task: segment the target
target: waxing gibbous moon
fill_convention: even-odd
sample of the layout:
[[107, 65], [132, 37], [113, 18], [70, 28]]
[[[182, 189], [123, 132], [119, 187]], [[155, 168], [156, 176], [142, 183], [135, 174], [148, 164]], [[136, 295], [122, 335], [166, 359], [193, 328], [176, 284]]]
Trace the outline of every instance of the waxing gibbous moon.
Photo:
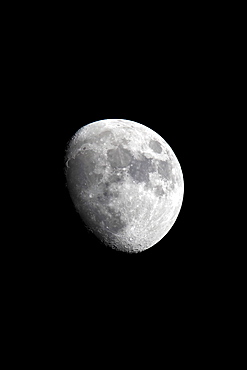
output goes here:
[[155, 245], [166, 235], [173, 225], [181, 209], [184, 191], [184, 183], [181, 167], [173, 151], [163, 138], [151, 129], [137, 122], [121, 119], [105, 119], [88, 124], [75, 133], [68, 145], [65, 161], [65, 171], [68, 190], [72, 200], [84, 223], [103, 243], [121, 251], [130, 252], [141, 252]]

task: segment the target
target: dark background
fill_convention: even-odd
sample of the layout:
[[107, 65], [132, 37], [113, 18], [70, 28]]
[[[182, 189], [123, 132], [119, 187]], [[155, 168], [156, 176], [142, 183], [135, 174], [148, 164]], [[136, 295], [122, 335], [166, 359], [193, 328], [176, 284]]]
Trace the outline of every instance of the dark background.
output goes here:
[[[203, 150], [208, 131], [212, 131], [212, 119], [217, 122], [217, 115], [213, 110], [218, 103], [217, 94], [219, 80], [214, 77], [221, 61], [216, 58], [218, 47], [212, 40], [206, 27], [195, 33], [196, 28], [188, 24], [185, 29], [159, 24], [150, 34], [149, 27], [142, 27], [141, 33], [134, 27], [118, 27], [118, 33], [110, 25], [104, 25], [104, 32], [93, 33], [77, 22], [69, 28], [66, 24], [50, 21], [35, 28], [35, 19], [30, 29], [24, 25], [22, 34], [16, 33], [14, 38], [17, 64], [12, 59], [15, 84], [14, 93], [19, 100], [19, 105], [14, 108], [28, 127], [29, 137], [27, 148], [30, 164], [23, 169], [32, 177], [30, 182], [25, 183], [33, 203], [30, 222], [34, 223], [35, 236], [31, 236], [31, 242], [35, 247], [30, 249], [34, 259], [33, 269], [44, 268], [51, 281], [57, 276], [63, 281], [93, 282], [100, 285], [102, 281], [115, 285], [146, 286], [140, 282], [152, 279], [158, 284], [167, 280], [174, 284], [177, 278], [182, 285], [185, 277], [197, 283], [196, 277], [206, 266], [207, 255], [210, 251], [202, 241], [206, 234], [207, 223], [203, 222], [203, 210], [210, 206], [206, 192], [201, 190], [202, 183], [206, 181], [205, 168], [212, 167], [212, 162], [208, 161], [208, 150]], [[75, 211], [67, 190], [64, 169], [65, 150], [69, 141], [79, 128], [92, 122], [111, 118], [132, 120], [148, 126], [164, 138], [174, 151], [181, 165], [184, 177], [185, 189], [183, 204], [177, 220], [170, 231], [159, 243], [141, 254], [124, 254], [107, 248], [83, 228], [79, 215]], [[29, 154], [35, 152], [35, 161]], [[29, 247], [26, 254], [30, 257]], [[202, 233], [197, 232], [202, 227]]]
[[[81, 85], [83, 89], [77, 89], [74, 84], [66, 86], [56, 102], [57, 107], [53, 125], [56, 127], [54, 140], [60, 143], [56, 147], [59, 162], [53, 164], [57, 166], [56, 171], [60, 173], [58, 188], [59, 192], [54, 188], [55, 199], [59, 204], [55, 211], [57, 223], [57, 234], [52, 233], [54, 238], [55, 259], [59, 260], [58, 267], [65, 275], [67, 269], [73, 274], [78, 274], [78, 278], [82, 276], [87, 280], [95, 279], [99, 285], [104, 280], [118, 287], [122, 284], [139, 285], [141, 280], [152, 279], [157, 275], [155, 280], [162, 281], [165, 276], [173, 281], [184, 273], [188, 276], [190, 272], [191, 260], [196, 258], [198, 251], [193, 240], [195, 235], [189, 215], [188, 210], [192, 211], [190, 202], [189, 185], [186, 199], [186, 176], [190, 182], [190, 154], [192, 150], [190, 146], [193, 135], [195, 122], [198, 111], [195, 107], [195, 96], [190, 89], [185, 87], [178, 74], [176, 79], [168, 75], [165, 82], [161, 75], [154, 77], [154, 81], [150, 81], [150, 77], [146, 76], [142, 68], [128, 71], [121, 64], [121, 68], [115, 75], [111, 67], [99, 73], [96, 68], [91, 81], [85, 85], [81, 79], [76, 84]], [[68, 193], [64, 173], [64, 160], [65, 150], [68, 142], [78, 129], [89, 123], [107, 118], [129, 119], [146, 125], [162, 136], [171, 146], [179, 160], [183, 171], [185, 183], [185, 193], [183, 205], [180, 214], [171, 230], [158, 244], [146, 251], [138, 254], [127, 254], [115, 251], [106, 247], [84, 228], [79, 215], [75, 210]], [[93, 91], [87, 91], [91, 87]]]
[[[194, 184], [192, 190], [189, 186], [191, 173], [190, 162], [192, 134], [196, 112], [189, 99], [184, 93], [174, 91], [174, 80], [167, 78], [167, 84], [162, 88], [152, 83], [139, 72], [131, 74], [127, 80], [121, 72], [115, 78], [109, 79], [109, 74], [95, 75], [95, 91], [88, 92], [87, 88], [92, 82], [85, 86], [82, 81], [77, 83], [84, 87], [83, 92], [72, 85], [64, 87], [53, 104], [51, 124], [51, 130], [53, 138], [50, 150], [55, 158], [51, 172], [51, 178], [55, 180], [49, 190], [53, 194], [49, 198], [52, 205], [48, 218], [48, 242], [41, 249], [48, 275], [53, 283], [73, 296], [79, 292], [94, 301], [96, 295], [101, 303], [107, 301], [113, 302], [115, 311], [121, 306], [121, 311], [131, 313], [131, 302], [140, 301], [147, 295], [149, 303], [152, 307], [152, 299], [158, 299], [161, 305], [165, 294], [173, 296], [180, 293], [187, 295], [187, 284], [197, 284], [196, 278], [205, 264], [205, 251], [200, 242], [193, 226], [195, 216], [193, 212], [194, 197], [198, 195]], [[185, 193], [182, 207], [176, 222], [166, 236], [152, 248], [137, 254], [129, 254], [117, 251], [105, 246], [91, 233], [87, 231], [73, 205], [66, 187], [66, 181], [64, 173], [64, 156], [68, 142], [78, 129], [89, 123], [106, 118], [129, 119], [146, 125], [162, 136], [173, 149], [182, 167], [185, 184]]]
[[[192, 358], [200, 345], [198, 338], [210, 336], [210, 344], [216, 332], [227, 330], [219, 301], [229, 287], [224, 270], [230, 267], [224, 263], [225, 249], [219, 233], [215, 237], [211, 219], [219, 217], [220, 208], [211, 194], [220, 193], [220, 184], [213, 175], [219, 166], [219, 159], [210, 147], [221, 120], [221, 91], [228, 83], [224, 67], [224, 46], [228, 47], [231, 31], [226, 35], [218, 20], [230, 19], [214, 9], [207, 14], [205, 10], [186, 9], [188, 14], [175, 3], [175, 10], [162, 12], [154, 7], [152, 15], [144, 15], [139, 7], [135, 13], [131, 6], [122, 22], [118, 17], [105, 21], [98, 8], [89, 13], [84, 9], [76, 20], [75, 12], [60, 14], [62, 8], [37, 10], [30, 15], [30, 8], [26, 9], [26, 19], [16, 14], [16, 27], [6, 28], [6, 33], [12, 36], [6, 57], [10, 73], [3, 71], [9, 82], [4, 95], [11, 98], [8, 122], [11, 150], [15, 155], [12, 163], [20, 165], [20, 173], [15, 172], [13, 199], [23, 200], [23, 207], [14, 207], [13, 217], [21, 227], [18, 231], [11, 231], [18, 239], [8, 247], [8, 270], [5, 279], [13, 283], [7, 293], [13, 301], [13, 323], [23, 327], [20, 331], [20, 340], [30, 324], [30, 338], [42, 332], [46, 343], [50, 338], [52, 351], [59, 338], [66, 344], [74, 337], [80, 352], [83, 340], [88, 344], [84, 353], [98, 341], [104, 344], [111, 326], [110, 348], [119, 346], [115, 338], [126, 337], [123, 348], [134, 350], [140, 336], [143, 340], [142, 354], [156, 338], [159, 343], [158, 352], [163, 354], [170, 342], [177, 358], [177, 341], [185, 348], [187, 342]], [[153, 247], [139, 254], [117, 252], [106, 247], [84, 229], [67, 191], [64, 170], [64, 157], [68, 142], [80, 127], [95, 121], [108, 118], [127, 119], [146, 125], [162, 136], [175, 152], [183, 171], [185, 187], [183, 204], [175, 224], [165, 237]], [[23, 147], [18, 152], [12, 143], [13, 135]], [[19, 140], [18, 130], [28, 132], [23, 141]], [[22, 194], [19, 183], [26, 189]], [[96, 12], [102, 22], [97, 23]], [[190, 334], [194, 340], [188, 341]]]
[[[200, 178], [196, 168], [198, 160], [196, 152], [200, 144], [200, 139], [207, 126], [207, 105], [211, 98], [208, 92], [208, 75], [201, 49], [194, 43], [188, 44], [181, 34], [178, 38], [174, 33], [173, 38], [168, 39], [164, 50], [160, 42], [150, 42], [148, 49], [145, 43], [140, 42], [124, 46], [125, 35], [119, 36], [106, 46], [99, 36], [93, 44], [80, 46], [71, 38], [61, 37], [55, 40], [49, 35], [45, 44], [35, 42], [32, 51], [32, 62], [27, 66], [28, 71], [29, 105], [35, 117], [35, 127], [39, 127], [43, 148], [41, 155], [43, 174], [38, 181], [44, 183], [44, 190], [44, 218], [39, 236], [43, 242], [37, 255], [39, 260], [47, 266], [47, 272], [57, 275], [62, 279], [95, 280], [99, 284], [109, 278], [112, 284], [137, 284], [141, 281], [158, 276], [155, 280], [162, 281], [167, 278], [173, 281], [185, 275], [190, 276], [191, 271], [199, 271], [203, 262], [204, 251], [198, 247], [198, 237], [194, 227]], [[174, 225], [167, 235], [156, 245], [150, 249], [137, 255], [120, 253], [105, 247], [91, 234], [87, 232], [73, 206], [67, 190], [64, 172], [64, 157], [68, 142], [78, 129], [85, 125], [95, 121], [110, 118], [132, 120], [148, 126], [162, 136], [172, 148], [181, 164], [185, 183], [185, 193], [182, 208]]]

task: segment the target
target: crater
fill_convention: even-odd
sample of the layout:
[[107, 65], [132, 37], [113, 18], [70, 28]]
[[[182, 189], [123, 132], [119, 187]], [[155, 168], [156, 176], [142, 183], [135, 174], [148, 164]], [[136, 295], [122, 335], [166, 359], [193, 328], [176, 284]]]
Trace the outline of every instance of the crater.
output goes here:
[[159, 142], [154, 140], [150, 140], [149, 145], [150, 148], [156, 153], [160, 154], [162, 152], [162, 148]]

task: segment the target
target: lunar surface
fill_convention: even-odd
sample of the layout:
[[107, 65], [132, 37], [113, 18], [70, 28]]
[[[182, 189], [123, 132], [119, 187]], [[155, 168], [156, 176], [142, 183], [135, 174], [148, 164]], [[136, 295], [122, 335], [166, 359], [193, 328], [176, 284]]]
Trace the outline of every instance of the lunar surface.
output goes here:
[[184, 191], [184, 185], [182, 172], [179, 162], [171, 148], [162, 137], [148, 127], [132, 121], [120, 119], [107, 119], [88, 124], [80, 129], [69, 142], [66, 154], [65, 175], [70, 196], [85, 225], [105, 244], [122, 251], [131, 252], [141, 252], [155, 245], [168, 233], [175, 221], [181, 208]]

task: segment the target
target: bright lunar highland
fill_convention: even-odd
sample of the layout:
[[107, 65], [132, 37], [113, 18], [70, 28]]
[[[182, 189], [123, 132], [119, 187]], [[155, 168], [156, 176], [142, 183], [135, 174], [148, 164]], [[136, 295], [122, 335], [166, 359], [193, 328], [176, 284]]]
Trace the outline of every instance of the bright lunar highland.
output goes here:
[[106, 119], [91, 123], [81, 128], [70, 141], [66, 152], [66, 159], [65, 172], [70, 196], [85, 225], [104, 243], [116, 249], [127, 252], [141, 252], [151, 247], [161, 240], [168, 232], [174, 223], [181, 209], [184, 191], [184, 184], [182, 171], [179, 162], [170, 146], [166, 143], [164, 139], [151, 129], [139, 123], [122, 119]]

